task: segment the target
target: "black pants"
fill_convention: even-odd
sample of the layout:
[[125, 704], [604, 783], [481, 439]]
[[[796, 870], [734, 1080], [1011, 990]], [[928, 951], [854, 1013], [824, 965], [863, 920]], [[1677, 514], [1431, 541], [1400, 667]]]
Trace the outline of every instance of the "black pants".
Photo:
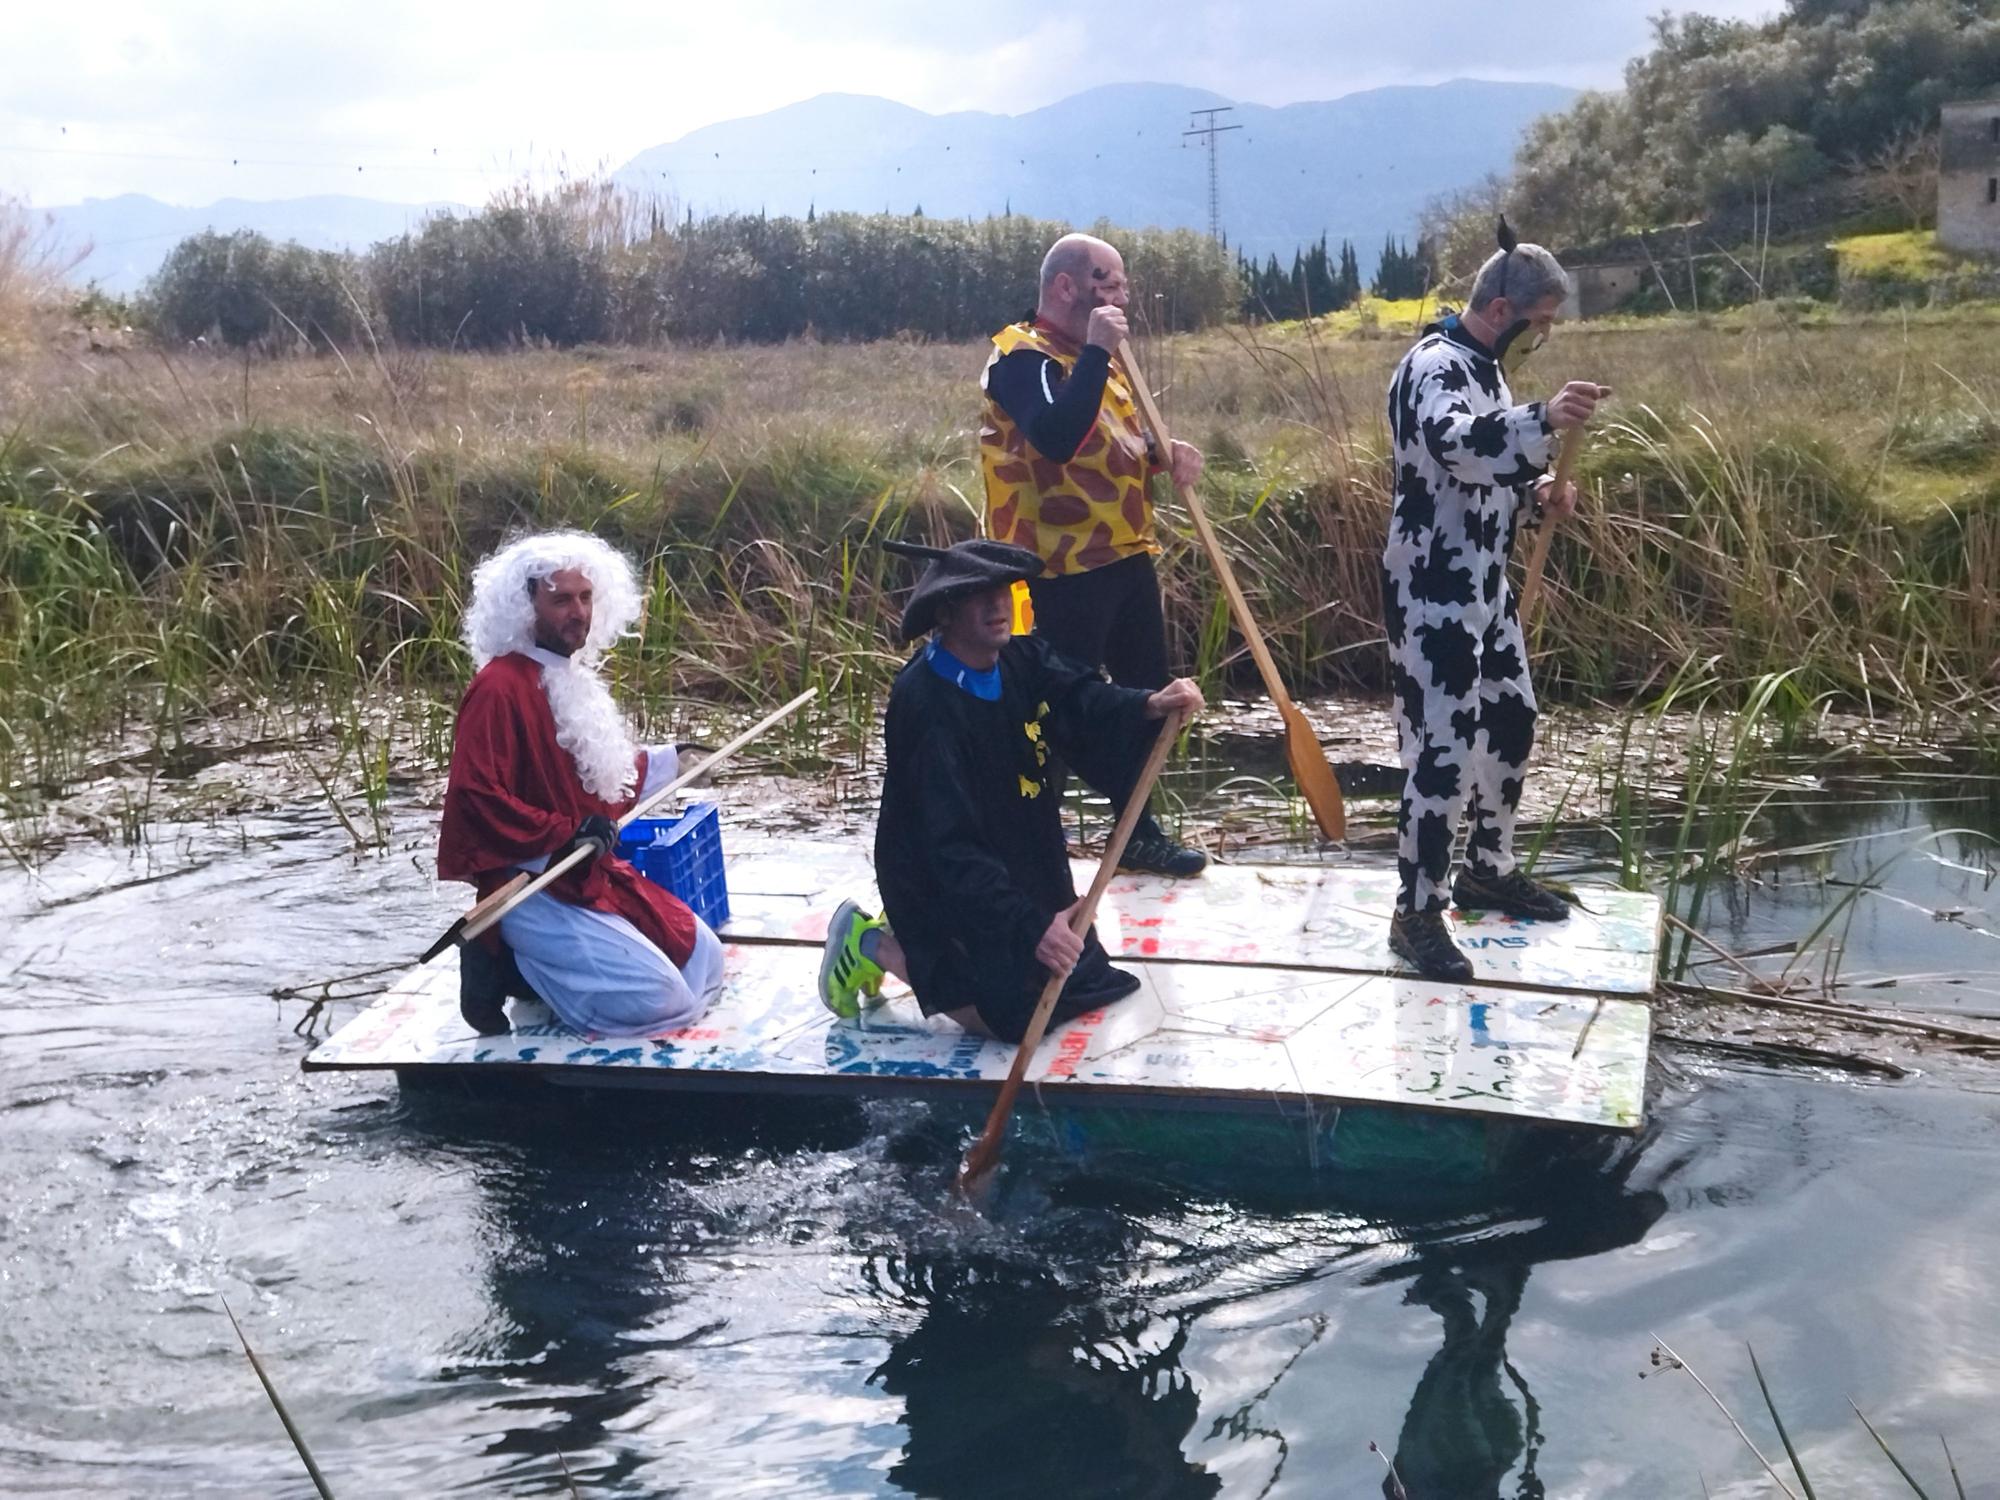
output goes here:
[[[1048, 974], [1030, 955], [1023, 976], [1018, 966], [1007, 967], [1013, 984], [994, 984], [994, 965], [962, 977], [959, 988], [946, 992], [974, 995], [974, 1009], [987, 1028], [1000, 1040], [1019, 1044], [1048, 979]], [[1113, 966], [1092, 931], [1085, 955], [1065, 981], [1047, 1023], [1050, 1030], [1132, 994], [1141, 987], [1141, 980], [1133, 973]]]
[[[1141, 553], [1084, 573], [1028, 581], [1034, 612], [1034, 632], [1068, 656], [1105, 672], [1116, 685], [1153, 691], [1170, 682], [1162, 603], [1153, 555]], [[1141, 813], [1134, 836], [1159, 835], [1160, 828], [1149, 811]], [[1122, 814], [1125, 798], [1112, 798], [1114, 811]]]

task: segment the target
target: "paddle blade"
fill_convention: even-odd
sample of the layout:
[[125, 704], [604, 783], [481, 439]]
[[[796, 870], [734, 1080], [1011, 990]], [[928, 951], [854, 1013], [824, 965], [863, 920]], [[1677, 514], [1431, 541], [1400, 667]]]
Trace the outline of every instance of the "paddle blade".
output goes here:
[[1289, 768], [1298, 787], [1308, 804], [1323, 836], [1330, 840], [1343, 840], [1346, 832], [1344, 800], [1334, 772], [1309, 722], [1296, 706], [1286, 702], [1281, 708], [1286, 730], [1286, 751]]
[[[953, 1183], [953, 1197], [958, 1201], [976, 1208], [984, 1206], [1001, 1160], [1004, 1140], [1016, 1096], [1020, 1089], [1028, 1057], [1039, 1042], [1047, 1016], [1041, 1006], [1031, 1020], [1028, 1034], [1017, 1048], [1015, 1060], [981, 1132], [965, 1154]], [[1061, 976], [1054, 976], [1044, 989], [1045, 998], [1061, 990]]]
[[983, 1206], [989, 1196], [992, 1183], [1001, 1155], [997, 1140], [990, 1143], [987, 1136], [983, 1135], [966, 1153], [953, 1184], [954, 1197], [975, 1207]]

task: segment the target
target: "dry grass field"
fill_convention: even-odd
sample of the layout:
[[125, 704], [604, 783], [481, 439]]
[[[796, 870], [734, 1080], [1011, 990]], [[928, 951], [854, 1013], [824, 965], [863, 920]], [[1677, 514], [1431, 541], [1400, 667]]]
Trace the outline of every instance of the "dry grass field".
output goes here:
[[[981, 486], [973, 452], [982, 346], [905, 342], [448, 354], [369, 349], [277, 359], [43, 338], [0, 351], [0, 753], [16, 769], [62, 757], [96, 728], [140, 713], [167, 727], [233, 693], [350, 702], [367, 689], [434, 695], [462, 678], [456, 623], [471, 562], [512, 527], [562, 524], [596, 528], [645, 562], [654, 588], [642, 636], [619, 660], [628, 692], [760, 703], [803, 681], [825, 686], [837, 725], [866, 726], [899, 655], [887, 629], [906, 573], [874, 543], [886, 534], [963, 535], [977, 528]], [[1643, 701], [1668, 685], [1740, 697], [1784, 673], [1779, 710], [1834, 703], [1954, 721], [1991, 716], [2000, 606], [2000, 360], [1984, 311], [1795, 323], [1764, 307], [1712, 322], [1673, 320], [1567, 328], [1522, 373], [1524, 395], [1582, 375], [1618, 392], [1581, 466], [1590, 498], [1554, 546], [1537, 673], [1547, 699]], [[1210, 452], [1209, 504], [1297, 688], [1379, 689], [1383, 678], [1375, 569], [1388, 517], [1381, 392], [1408, 335], [1388, 323], [1376, 329], [1286, 326], [1145, 340], [1139, 352], [1177, 432]], [[1250, 679], [1210, 575], [1164, 494], [1170, 622], [1180, 657], [1208, 678]]]

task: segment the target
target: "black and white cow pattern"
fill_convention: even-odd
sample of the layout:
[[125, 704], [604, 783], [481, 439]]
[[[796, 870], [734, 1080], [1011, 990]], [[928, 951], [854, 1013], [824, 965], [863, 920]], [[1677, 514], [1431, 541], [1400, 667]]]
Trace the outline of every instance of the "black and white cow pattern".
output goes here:
[[1387, 400], [1396, 471], [1394, 508], [1383, 563], [1383, 602], [1405, 786], [1399, 814], [1400, 908], [1431, 913], [1446, 906], [1451, 855], [1461, 818], [1470, 805], [1467, 858], [1480, 873], [1502, 875], [1513, 869], [1512, 836], [1537, 715], [1517, 608], [1506, 567], [1522, 507], [1552, 458], [1553, 432], [1541, 402], [1515, 406], [1499, 364], [1453, 320], [1430, 327], [1397, 368]]

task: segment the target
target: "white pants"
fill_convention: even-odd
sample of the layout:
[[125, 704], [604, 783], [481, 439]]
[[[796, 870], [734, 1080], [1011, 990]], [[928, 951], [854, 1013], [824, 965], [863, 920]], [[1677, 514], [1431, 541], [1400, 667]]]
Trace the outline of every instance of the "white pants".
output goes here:
[[698, 1019], [722, 986], [724, 969], [722, 946], [714, 932], [696, 916], [694, 948], [683, 971], [625, 918], [561, 901], [540, 891], [500, 919], [500, 934], [517, 959], [522, 975], [565, 1024], [578, 1031], [605, 1034], [635, 1034], [674, 1029]]

